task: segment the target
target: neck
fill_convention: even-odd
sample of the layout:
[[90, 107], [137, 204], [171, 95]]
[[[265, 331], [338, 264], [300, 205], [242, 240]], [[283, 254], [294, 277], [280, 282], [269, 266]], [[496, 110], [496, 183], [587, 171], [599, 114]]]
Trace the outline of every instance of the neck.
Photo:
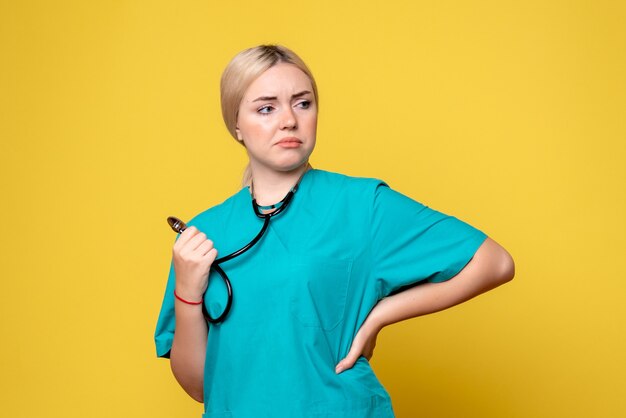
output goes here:
[[252, 177], [254, 196], [258, 205], [262, 206], [275, 204], [284, 198], [287, 193], [294, 187], [305, 172], [312, 167], [307, 162], [293, 170], [285, 172], [278, 172], [273, 170], [269, 170], [256, 167], [252, 167]]

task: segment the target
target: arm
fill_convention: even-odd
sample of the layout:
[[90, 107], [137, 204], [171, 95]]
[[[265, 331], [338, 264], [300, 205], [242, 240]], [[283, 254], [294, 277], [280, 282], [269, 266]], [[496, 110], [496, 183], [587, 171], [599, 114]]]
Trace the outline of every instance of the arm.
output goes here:
[[514, 277], [514, 263], [512, 258], [506, 250], [488, 237], [477, 251], [469, 263], [455, 276], [450, 280], [440, 283], [428, 283], [413, 287], [389, 297], [383, 299], [374, 307], [356, 335], [349, 353], [344, 359], [339, 362], [336, 368], [337, 373], [352, 367], [360, 355], [364, 355], [368, 360], [372, 355], [377, 335], [383, 327], [404, 320], [440, 311], [459, 304], [509, 281]]
[[203, 378], [208, 330], [207, 323], [202, 314], [201, 305], [193, 306], [176, 300], [175, 305], [176, 329], [170, 355], [170, 364], [172, 372], [180, 385], [193, 399], [199, 402], [203, 402]]
[[[194, 399], [199, 402], [203, 402], [203, 383], [208, 327], [202, 313], [202, 305], [190, 305], [176, 299], [175, 304], [175, 311], [176, 327], [170, 355], [170, 363], [173, 374], [183, 389]], [[208, 277], [211, 265], [217, 256], [217, 252], [212, 243], [205, 235], [192, 226], [185, 230], [175, 244], [173, 250], [173, 258], [176, 275], [176, 295], [188, 301], [201, 301], [208, 284]]]

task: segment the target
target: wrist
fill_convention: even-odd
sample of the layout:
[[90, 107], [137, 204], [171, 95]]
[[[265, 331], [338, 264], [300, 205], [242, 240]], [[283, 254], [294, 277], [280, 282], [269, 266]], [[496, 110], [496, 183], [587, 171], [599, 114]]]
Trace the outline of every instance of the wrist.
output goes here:
[[176, 288], [174, 291], [174, 296], [176, 300], [184, 304], [189, 305], [201, 305], [203, 302], [203, 295], [196, 292], [191, 292], [183, 290]]
[[379, 311], [375, 307], [370, 313], [361, 327], [366, 329], [371, 332], [376, 333], [380, 332], [384, 326], [386, 326]]
[[376, 304], [368, 316], [365, 322], [368, 327], [379, 332], [384, 327], [393, 323], [388, 317], [388, 312], [387, 306], [390, 302], [388, 298], [383, 298]]

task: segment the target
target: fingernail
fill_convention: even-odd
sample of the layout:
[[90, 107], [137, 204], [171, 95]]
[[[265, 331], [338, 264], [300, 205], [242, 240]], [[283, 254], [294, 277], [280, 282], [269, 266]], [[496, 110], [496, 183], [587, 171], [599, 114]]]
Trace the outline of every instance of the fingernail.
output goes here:
[[337, 365], [335, 370], [336, 374], [340, 374], [343, 370], [343, 367], [341, 365]]

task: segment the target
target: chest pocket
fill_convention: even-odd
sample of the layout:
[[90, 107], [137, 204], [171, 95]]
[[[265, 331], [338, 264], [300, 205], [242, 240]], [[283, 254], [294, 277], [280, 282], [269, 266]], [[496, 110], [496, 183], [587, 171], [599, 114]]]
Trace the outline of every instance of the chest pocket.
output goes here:
[[329, 331], [333, 329], [343, 321], [345, 313], [348, 287], [350, 280], [352, 265], [352, 260], [338, 260], [320, 259], [304, 256], [297, 256], [290, 264], [291, 270], [290, 312], [302, 326], [321, 328]]

